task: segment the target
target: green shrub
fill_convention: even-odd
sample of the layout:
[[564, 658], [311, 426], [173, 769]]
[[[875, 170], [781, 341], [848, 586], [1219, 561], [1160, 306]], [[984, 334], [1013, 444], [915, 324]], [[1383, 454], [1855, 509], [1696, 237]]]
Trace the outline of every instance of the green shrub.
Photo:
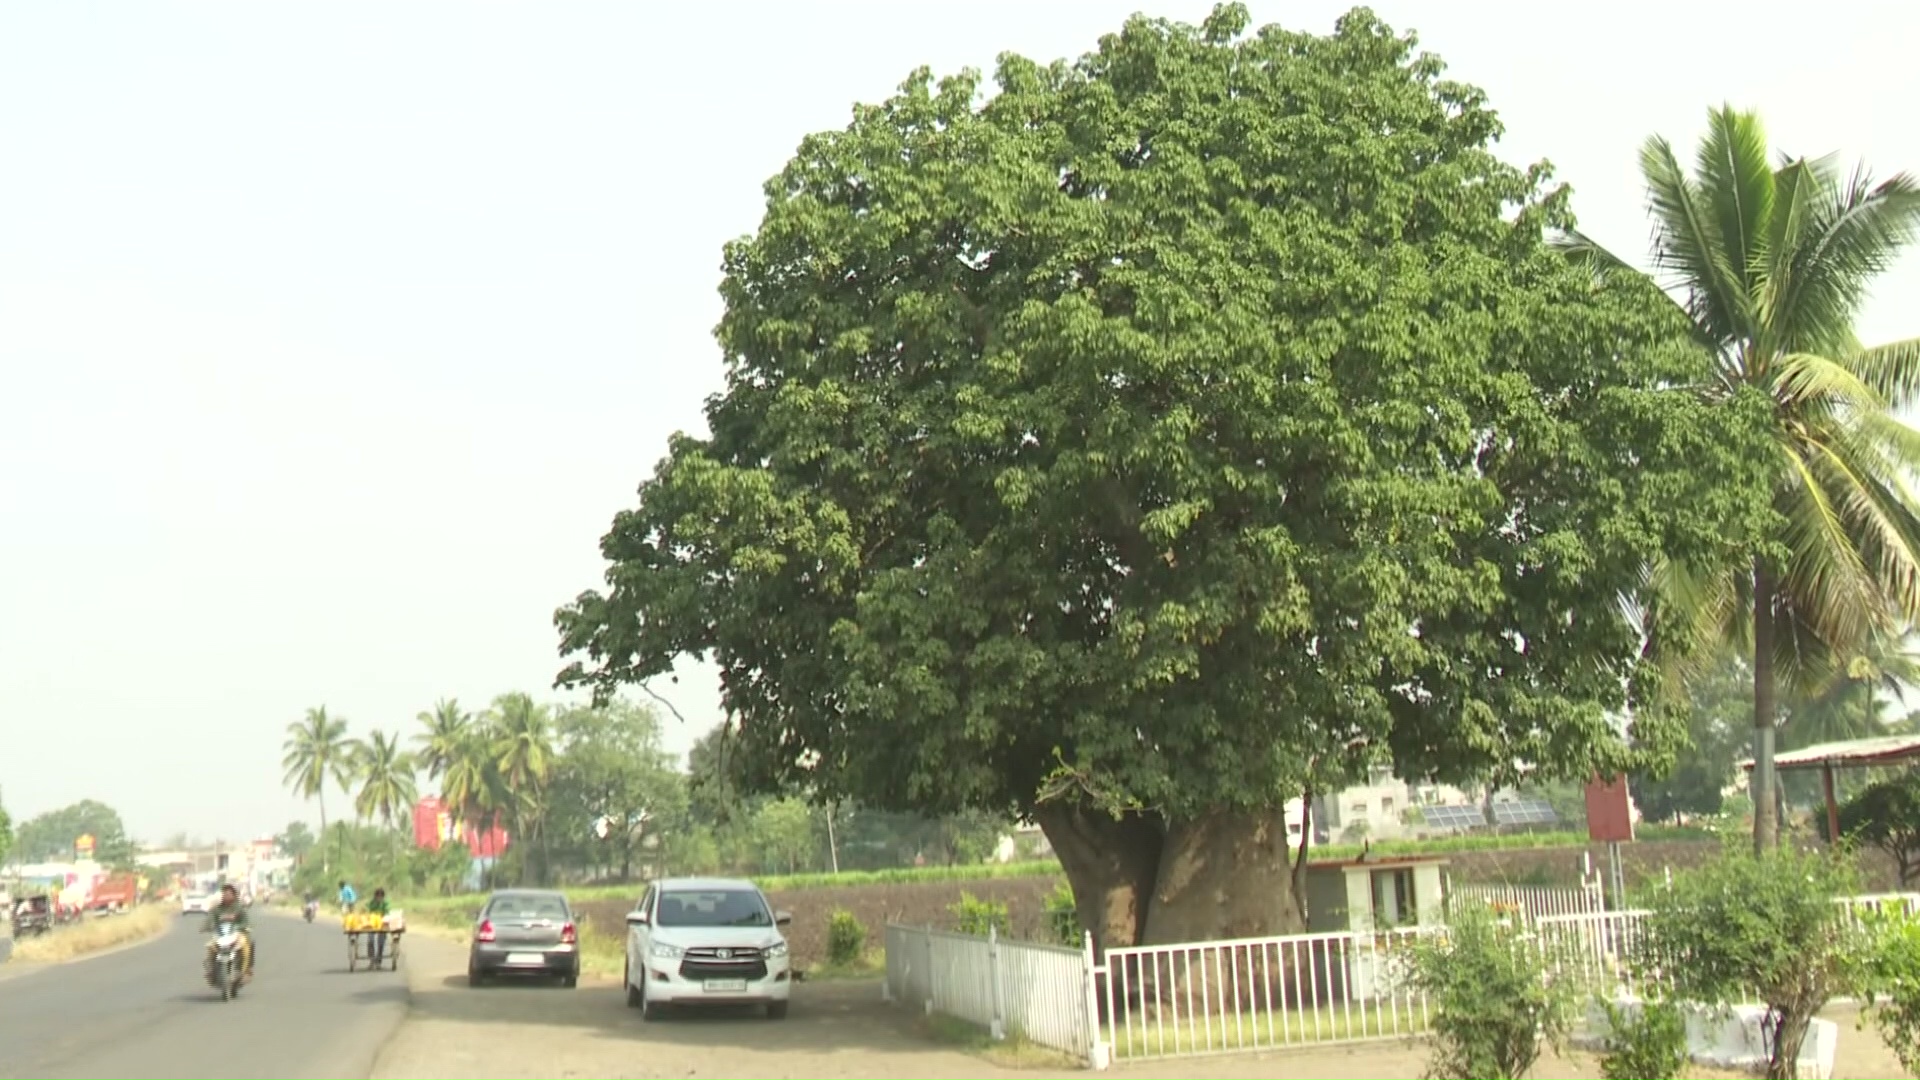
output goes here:
[[1001, 934], [1005, 933], [1009, 925], [1008, 907], [1005, 903], [977, 899], [970, 892], [962, 891], [958, 901], [948, 907], [955, 920], [955, 929], [961, 933], [986, 936], [991, 928]]
[[1645, 984], [1663, 980], [1674, 1000], [1726, 1006], [1756, 997], [1768, 1008], [1763, 1023], [1773, 1055], [1765, 1073], [1772, 1080], [1795, 1080], [1800, 1052], [1811, 1019], [1834, 997], [1868, 990], [1871, 938], [1854, 927], [1845, 906], [1834, 901], [1853, 892], [1854, 874], [1843, 855], [1806, 854], [1787, 847], [1757, 857], [1734, 840], [1719, 859], [1673, 876], [1672, 888], [1655, 891], [1633, 963]]
[[828, 961], [830, 965], [843, 968], [856, 966], [864, 960], [868, 933], [867, 928], [850, 912], [844, 909], [836, 909], [830, 916], [827, 935]]
[[1062, 879], [1045, 899], [1044, 909], [1048, 927], [1056, 941], [1067, 947], [1076, 947], [1082, 945], [1082, 929], [1078, 916], [1075, 898], [1069, 883]]
[[1682, 1076], [1688, 1061], [1684, 1015], [1675, 1004], [1665, 1001], [1645, 1001], [1636, 1014], [1620, 1008], [1611, 1002], [1603, 1002], [1610, 1030], [1607, 1052], [1600, 1059], [1601, 1075], [1607, 1080], [1670, 1080]]
[[1889, 912], [1872, 920], [1874, 945], [1869, 967], [1872, 986], [1871, 1020], [1908, 1074], [1920, 1076], [1920, 920], [1901, 912]]
[[1444, 933], [1425, 937], [1414, 945], [1408, 983], [1427, 997], [1433, 1047], [1428, 1076], [1436, 1080], [1515, 1080], [1528, 1074], [1544, 1046], [1561, 1049], [1570, 1031], [1575, 1003], [1572, 985], [1548, 980], [1538, 944], [1498, 924], [1489, 911], [1470, 905], [1455, 916]]

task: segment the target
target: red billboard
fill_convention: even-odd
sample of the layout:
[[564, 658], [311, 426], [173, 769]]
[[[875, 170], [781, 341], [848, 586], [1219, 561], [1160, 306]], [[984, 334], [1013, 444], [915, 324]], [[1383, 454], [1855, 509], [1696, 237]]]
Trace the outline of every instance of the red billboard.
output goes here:
[[416, 847], [437, 851], [444, 844], [460, 838], [475, 857], [495, 857], [505, 852], [509, 844], [509, 835], [496, 822], [482, 833], [475, 821], [462, 822], [457, 830], [452, 814], [438, 796], [427, 796], [417, 801], [413, 814], [413, 830]]

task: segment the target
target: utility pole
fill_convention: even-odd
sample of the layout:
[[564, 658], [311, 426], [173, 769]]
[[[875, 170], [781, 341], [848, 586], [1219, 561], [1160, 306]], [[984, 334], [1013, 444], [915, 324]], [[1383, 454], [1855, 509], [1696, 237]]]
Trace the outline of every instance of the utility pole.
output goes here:
[[836, 804], [830, 802], [826, 808], [826, 821], [829, 843], [832, 872], [836, 875], [840, 872], [837, 853], [837, 841], [835, 835], [834, 821], [836, 810]]

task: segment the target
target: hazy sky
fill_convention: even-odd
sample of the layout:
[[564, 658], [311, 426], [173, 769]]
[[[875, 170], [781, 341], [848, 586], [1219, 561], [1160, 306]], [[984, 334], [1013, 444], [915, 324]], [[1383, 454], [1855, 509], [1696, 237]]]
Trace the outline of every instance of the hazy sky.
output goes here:
[[[0, 7], [0, 724], [0, 796], [16, 820], [88, 796], [114, 804], [137, 837], [243, 837], [314, 813], [279, 785], [283, 727], [323, 702], [360, 732], [400, 725], [443, 694], [475, 706], [510, 688], [544, 692], [558, 666], [551, 610], [600, 578], [597, 541], [678, 428], [693, 428], [722, 375], [713, 343], [720, 245], [757, 226], [762, 186], [808, 131], [845, 125], [852, 102], [884, 98], [914, 65], [988, 67], [1002, 49], [1044, 58], [1080, 54], [1134, 10], [1198, 21], [1210, 2], [743, 3], [19, 2]], [[1487, 91], [1507, 123], [1506, 156], [1555, 162], [1588, 229], [1623, 253], [1643, 251], [1647, 230], [1634, 160], [1643, 137], [1661, 131], [1690, 152], [1706, 108], [1722, 99], [1763, 109], [1778, 149], [1866, 156], [1882, 173], [1920, 166], [1918, 6], [1858, 3], [1814, 19], [1778, 20], [1733, 3], [1380, 3], [1374, 8]], [[1920, 335], [1920, 259], [1885, 280], [1861, 327], [1868, 340]], [[679, 751], [720, 715], [711, 674], [693, 670], [671, 694], [693, 724], [667, 732]], [[1327, 32], [1344, 3], [1254, 2], [1255, 20]]]

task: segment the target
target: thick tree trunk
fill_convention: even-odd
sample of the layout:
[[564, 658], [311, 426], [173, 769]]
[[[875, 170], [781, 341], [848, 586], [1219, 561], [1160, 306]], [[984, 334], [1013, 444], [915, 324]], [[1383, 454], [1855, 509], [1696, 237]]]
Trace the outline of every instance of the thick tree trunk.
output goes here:
[[1271, 936], [1304, 932], [1304, 921], [1294, 896], [1294, 874], [1289, 858], [1284, 806], [1255, 812], [1222, 812], [1170, 823], [1146, 920], [1144, 944], [1162, 944]]
[[1156, 815], [1129, 813], [1117, 819], [1101, 811], [1062, 803], [1047, 803], [1035, 809], [1034, 818], [1058, 856], [1073, 892], [1079, 924], [1093, 934], [1096, 952], [1138, 944], [1147, 921], [1150, 899], [1159, 869], [1165, 835], [1163, 823]]
[[1779, 826], [1775, 796], [1776, 779], [1774, 763], [1776, 704], [1774, 678], [1774, 582], [1769, 572], [1756, 561], [1753, 576], [1753, 690], [1754, 764], [1749, 785], [1754, 814], [1754, 846], [1756, 854], [1762, 854], [1779, 844]]

